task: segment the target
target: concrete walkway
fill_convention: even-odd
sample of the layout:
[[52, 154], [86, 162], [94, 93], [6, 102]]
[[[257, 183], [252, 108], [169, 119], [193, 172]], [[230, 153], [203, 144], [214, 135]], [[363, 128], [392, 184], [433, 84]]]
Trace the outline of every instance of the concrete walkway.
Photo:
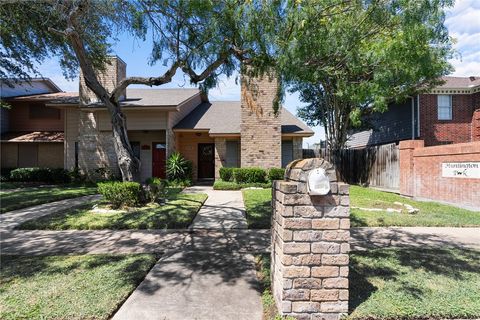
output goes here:
[[200, 192], [208, 194], [208, 198], [198, 213], [190, 227], [193, 230], [203, 229], [216, 230], [241, 229], [247, 229], [247, 223], [245, 217], [245, 210], [241, 191], [215, 191], [212, 187], [204, 186], [195, 186], [183, 190], [187, 193], [195, 193]]
[[53, 202], [38, 205], [22, 209], [11, 211], [0, 215], [0, 231], [10, 230], [28, 220], [36, 219], [40, 217], [77, 206], [78, 206], [87, 202], [96, 200], [100, 199], [100, 195], [91, 195], [74, 198], [71, 198]]

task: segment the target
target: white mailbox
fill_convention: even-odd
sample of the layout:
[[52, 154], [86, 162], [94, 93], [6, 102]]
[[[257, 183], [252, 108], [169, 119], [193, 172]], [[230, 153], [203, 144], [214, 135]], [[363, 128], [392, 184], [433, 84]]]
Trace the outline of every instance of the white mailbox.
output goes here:
[[329, 193], [330, 189], [330, 183], [329, 179], [326, 174], [325, 170], [322, 168], [318, 168], [311, 171], [308, 176], [307, 187], [308, 185], [308, 193], [311, 195], [325, 195]]

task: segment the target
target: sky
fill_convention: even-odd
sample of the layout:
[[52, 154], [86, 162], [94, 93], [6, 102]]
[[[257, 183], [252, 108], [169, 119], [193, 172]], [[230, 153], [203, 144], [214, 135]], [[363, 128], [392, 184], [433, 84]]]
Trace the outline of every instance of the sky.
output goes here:
[[[460, 76], [480, 76], [480, 0], [457, 0], [453, 8], [448, 9], [445, 22], [450, 34], [455, 40], [456, 57], [450, 61], [456, 70], [451, 75]], [[125, 61], [127, 65], [127, 76], [149, 76], [163, 74], [166, 68], [159, 64], [150, 67], [147, 63], [151, 48], [151, 43], [140, 43], [125, 35], [119, 35], [119, 41], [113, 48], [113, 52]], [[51, 59], [43, 63], [38, 69], [42, 75], [51, 79], [64, 91], [78, 91], [78, 79], [74, 81], [68, 81], [63, 77], [60, 66], [56, 60]], [[210, 90], [209, 95], [210, 100], [240, 100], [240, 88], [237, 75], [229, 78], [223, 77], [216, 88]], [[191, 88], [187, 77], [179, 71], [171, 83], [161, 86], [161, 88]], [[298, 98], [298, 94], [287, 93], [283, 105], [295, 115], [298, 107], [302, 105]], [[316, 134], [309, 138], [304, 139], [304, 146], [307, 147], [324, 139], [323, 127], [312, 128]]]

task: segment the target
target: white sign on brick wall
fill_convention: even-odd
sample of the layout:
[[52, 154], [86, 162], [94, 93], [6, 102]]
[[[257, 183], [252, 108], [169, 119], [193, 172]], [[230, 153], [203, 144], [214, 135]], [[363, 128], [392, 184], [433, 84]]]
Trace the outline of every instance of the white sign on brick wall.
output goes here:
[[475, 178], [480, 179], [480, 162], [449, 162], [447, 163], [442, 163], [442, 177], [465, 178]]

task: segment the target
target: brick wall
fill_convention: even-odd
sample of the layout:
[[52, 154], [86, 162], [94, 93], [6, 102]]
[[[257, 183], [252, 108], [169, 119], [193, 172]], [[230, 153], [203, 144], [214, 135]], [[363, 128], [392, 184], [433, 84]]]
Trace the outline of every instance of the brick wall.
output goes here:
[[220, 179], [220, 173], [219, 175], [220, 168], [225, 166], [227, 153], [227, 139], [223, 137], [216, 137], [215, 140], [215, 178], [216, 180]]
[[480, 141], [480, 108], [474, 112], [474, 113], [472, 117], [472, 135], [471, 140], [474, 141]]
[[[348, 311], [348, 276], [350, 224], [349, 215], [349, 185], [336, 182], [336, 175], [332, 165], [322, 159], [316, 158], [294, 161], [287, 168], [285, 181], [276, 181], [273, 188], [272, 245], [272, 262], [271, 267], [273, 294], [278, 308], [282, 315], [288, 315], [300, 319], [316, 320], [323, 319], [338, 319]], [[308, 196], [306, 181], [309, 171], [319, 167], [324, 168], [331, 181], [331, 192], [325, 196]]]
[[433, 94], [420, 95], [420, 139], [425, 140], [425, 146], [430, 146], [451, 143], [462, 143], [471, 141], [471, 124], [473, 111], [478, 107], [479, 99], [479, 94], [458, 94], [452, 95], [452, 120], [438, 120], [438, 112], [437, 95]]
[[241, 87], [242, 85], [241, 96], [241, 167], [261, 167], [265, 168], [281, 166], [281, 119], [280, 115], [275, 115], [273, 111], [273, 103], [275, 95], [277, 91], [277, 79], [266, 76], [262, 78], [250, 78], [246, 76], [242, 76]]
[[424, 147], [421, 146], [421, 141], [416, 140], [414, 141], [404, 141], [400, 142], [400, 170], [401, 174], [400, 193], [404, 195], [446, 202], [469, 207], [480, 208], [480, 179], [474, 178], [442, 177], [442, 163], [449, 162], [480, 162], [480, 142], [474, 142], [440, 146]]

